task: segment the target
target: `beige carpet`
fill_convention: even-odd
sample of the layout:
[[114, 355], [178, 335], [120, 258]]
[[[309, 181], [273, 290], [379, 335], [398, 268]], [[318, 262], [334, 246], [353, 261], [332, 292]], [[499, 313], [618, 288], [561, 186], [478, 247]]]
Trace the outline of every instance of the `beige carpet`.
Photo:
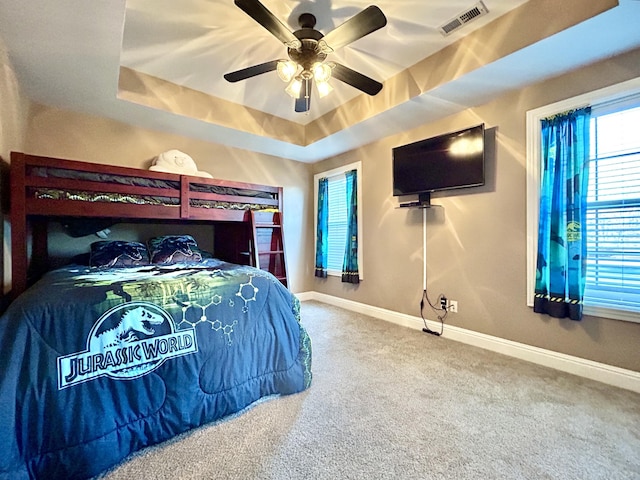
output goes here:
[[302, 317], [313, 342], [313, 387], [300, 394], [266, 400], [229, 420], [206, 426], [166, 443], [141, 452], [100, 478], [111, 480], [130, 479], [563, 479], [640, 479], [640, 395], [609, 386], [315, 302], [303, 302]]

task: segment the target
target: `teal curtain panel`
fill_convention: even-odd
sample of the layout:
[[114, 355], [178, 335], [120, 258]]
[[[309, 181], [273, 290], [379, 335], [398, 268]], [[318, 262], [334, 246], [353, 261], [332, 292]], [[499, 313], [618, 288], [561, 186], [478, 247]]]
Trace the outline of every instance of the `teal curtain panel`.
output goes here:
[[584, 230], [586, 223], [586, 201], [588, 185], [590, 106], [544, 119], [541, 123], [542, 143], [540, 204], [537, 261], [534, 311], [554, 317], [581, 320], [586, 273], [586, 235]]
[[359, 284], [358, 255], [358, 242], [357, 193], [357, 170], [346, 172], [347, 219], [347, 237], [346, 241], [345, 254], [342, 271], [342, 282], [355, 284]]
[[316, 240], [316, 250], [315, 273], [315, 277], [326, 278], [327, 276], [328, 244], [328, 180], [326, 177], [319, 179], [318, 187], [317, 225]]

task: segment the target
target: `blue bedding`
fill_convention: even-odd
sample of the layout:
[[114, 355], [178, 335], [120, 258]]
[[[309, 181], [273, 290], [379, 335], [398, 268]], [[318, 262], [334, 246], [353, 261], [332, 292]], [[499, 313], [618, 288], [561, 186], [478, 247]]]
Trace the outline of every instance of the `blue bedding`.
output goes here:
[[0, 478], [89, 478], [122, 461], [132, 452], [168, 439], [180, 433], [234, 413], [265, 396], [293, 394], [311, 386], [311, 349], [309, 337], [300, 323], [299, 301], [275, 277], [264, 271], [208, 259], [200, 263], [108, 269], [70, 266], [50, 272], [11, 304], [0, 321]]

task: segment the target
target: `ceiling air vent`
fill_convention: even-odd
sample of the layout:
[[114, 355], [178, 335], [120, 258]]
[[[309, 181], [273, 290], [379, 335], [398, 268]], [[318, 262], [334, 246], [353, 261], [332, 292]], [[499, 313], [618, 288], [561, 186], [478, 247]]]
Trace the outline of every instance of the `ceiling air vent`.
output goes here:
[[439, 30], [443, 36], [447, 36], [457, 30], [461, 28], [466, 24], [479, 17], [488, 14], [489, 11], [483, 2], [481, 1], [472, 7], [464, 11], [444, 24], [439, 27]]

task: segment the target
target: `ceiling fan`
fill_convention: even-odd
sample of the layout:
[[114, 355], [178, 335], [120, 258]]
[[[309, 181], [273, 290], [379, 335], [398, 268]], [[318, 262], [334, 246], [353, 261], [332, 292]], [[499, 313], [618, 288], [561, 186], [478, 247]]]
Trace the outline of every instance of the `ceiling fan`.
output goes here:
[[286, 89], [287, 93], [295, 99], [295, 112], [307, 112], [310, 107], [311, 91], [314, 83], [321, 98], [333, 90], [327, 80], [334, 78], [352, 86], [369, 95], [376, 95], [382, 88], [382, 84], [371, 78], [336, 62], [326, 61], [327, 55], [385, 26], [388, 20], [377, 6], [370, 6], [355, 15], [325, 35], [315, 29], [316, 19], [312, 13], [304, 13], [299, 16], [300, 29], [292, 32], [271, 12], [259, 0], [235, 0], [236, 5], [272, 34], [287, 47], [289, 60], [274, 60], [225, 74], [224, 78], [230, 82], [236, 82], [275, 70], [282, 80], [289, 83]]

